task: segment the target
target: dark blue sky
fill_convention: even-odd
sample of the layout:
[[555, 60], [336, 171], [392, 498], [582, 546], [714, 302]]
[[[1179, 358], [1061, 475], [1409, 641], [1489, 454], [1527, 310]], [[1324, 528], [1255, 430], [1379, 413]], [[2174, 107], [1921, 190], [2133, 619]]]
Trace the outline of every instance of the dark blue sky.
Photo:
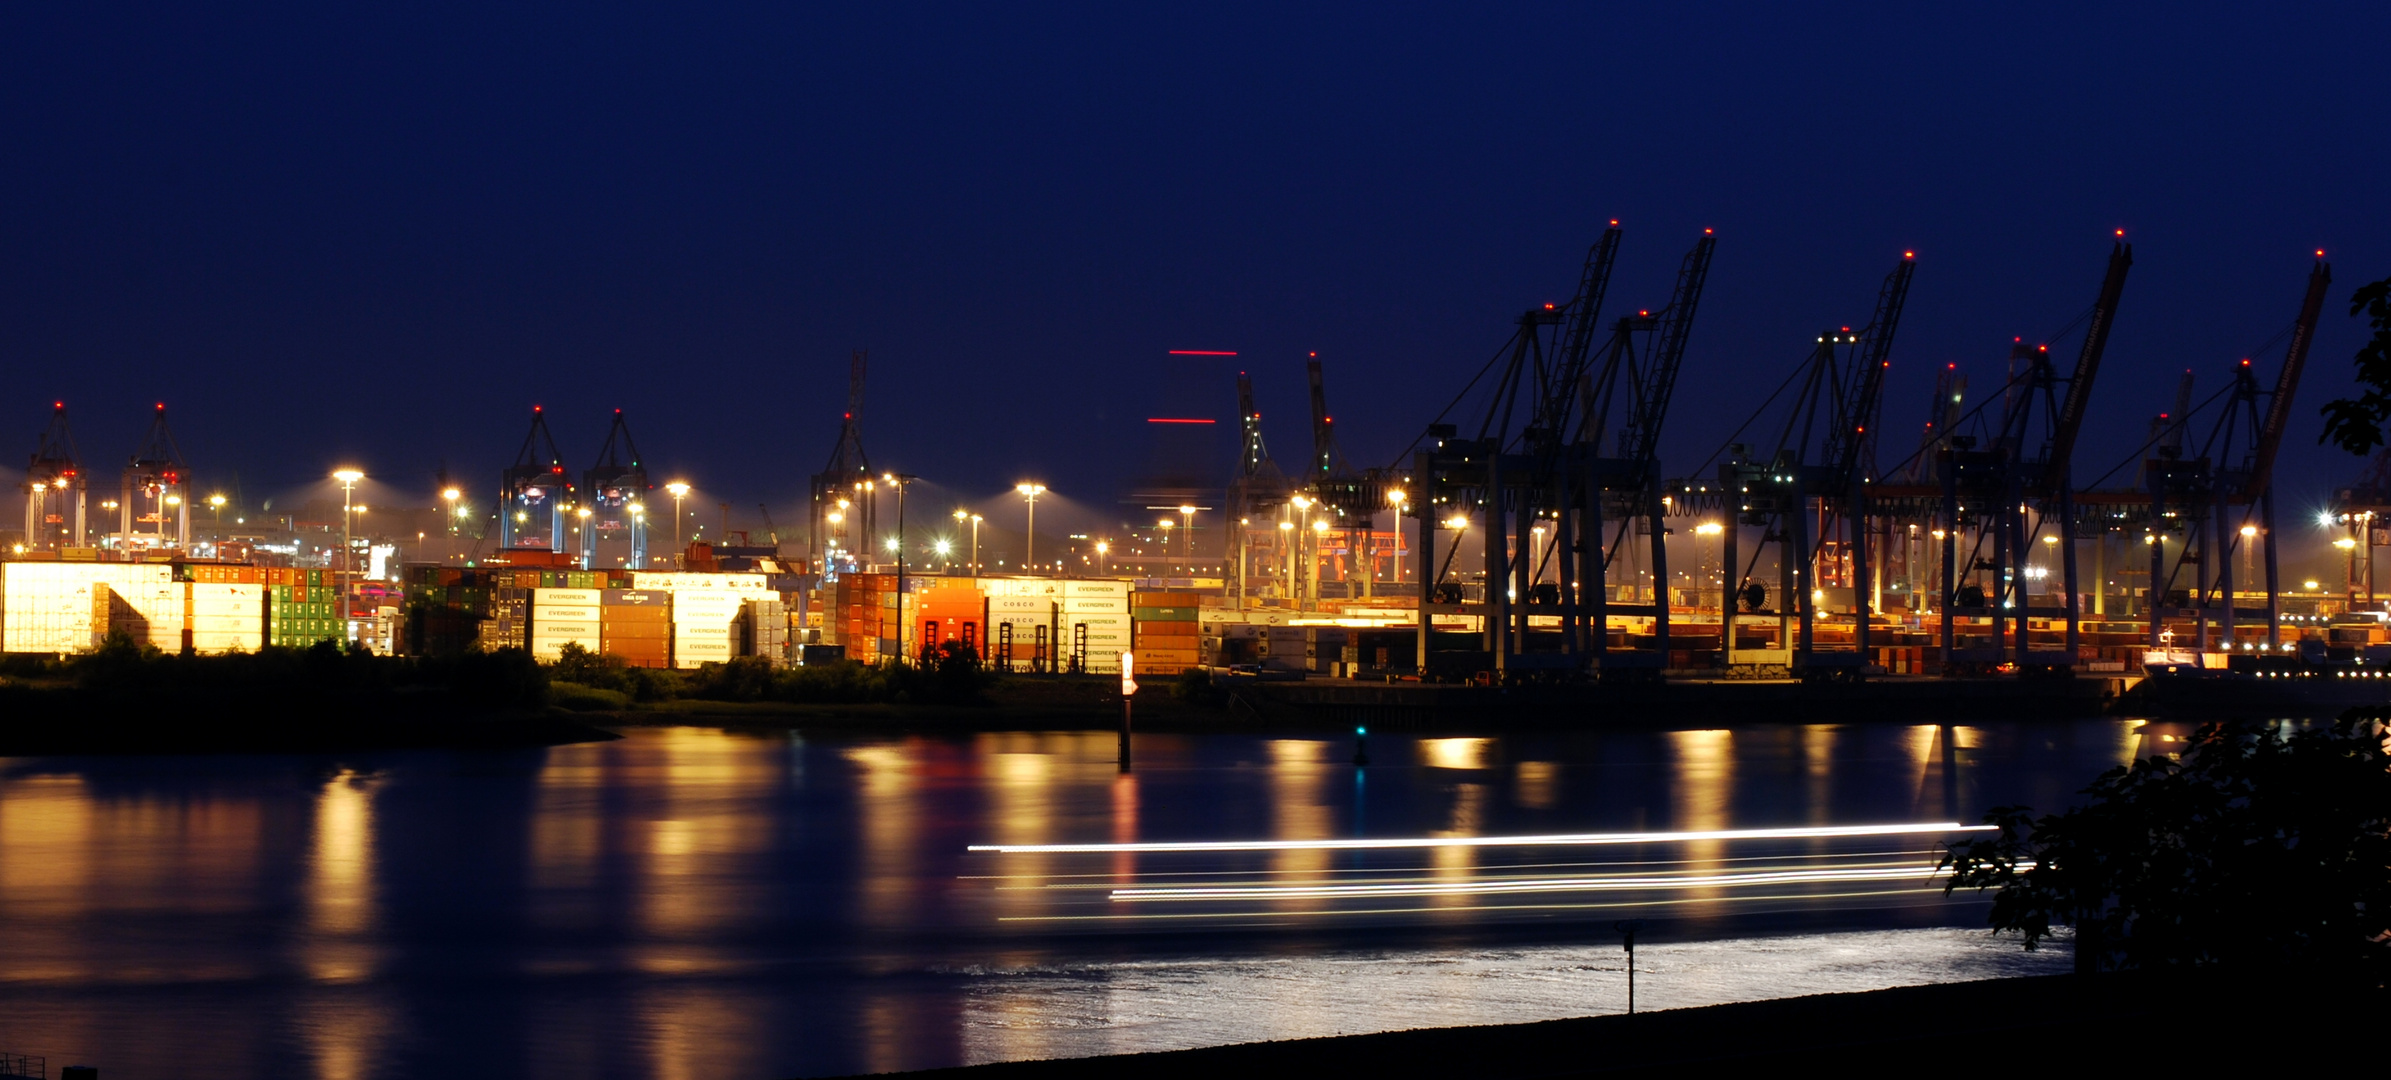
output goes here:
[[183, 448], [203, 476], [238, 470], [252, 498], [297, 490], [340, 462], [398, 486], [384, 500], [424, 501], [441, 460], [491, 485], [520, 442], [529, 405], [543, 403], [576, 468], [626, 408], [658, 470], [687, 474], [710, 494], [792, 505], [835, 437], [849, 350], [872, 349], [866, 430], [875, 462], [909, 469], [965, 496], [1034, 476], [1088, 504], [1103, 504], [1146, 454], [1145, 424], [1173, 364], [1220, 364], [1211, 395], [1168, 410], [1231, 419], [1233, 369], [1220, 361], [1170, 360], [1169, 348], [1232, 349], [1255, 375], [1281, 459], [1300, 459], [1303, 356], [1326, 362], [1345, 447], [1357, 460], [1384, 461], [1506, 337], [1509, 318], [1530, 303], [1565, 299], [1583, 251], [1609, 217], [1628, 228], [1613, 304], [1659, 304], [1676, 261], [1703, 227], [1720, 247], [1664, 451], [1689, 469], [1773, 387], [1822, 324], [1859, 323], [1893, 258], [1914, 248], [1920, 261], [1883, 423], [1906, 434], [1923, 421], [1929, 370], [1959, 361], [1980, 392], [1997, 383], [2008, 341], [2062, 327], [2092, 300], [2109, 236], [2123, 227], [2138, 259], [2105, 367], [2078, 473], [2102, 471], [2136, 443], [2187, 364], [2217, 387], [2227, 365], [2291, 319], [2313, 248], [2327, 248], [2338, 270], [2285, 472], [2288, 511], [2310, 508], [2361, 463], [2315, 449], [2314, 407], [2345, 387], [2361, 327], [2344, 315], [2348, 290], [2391, 273], [2390, 152], [2381, 81], [2391, 8], [2384, 5], [1852, 6], [1821, 14], [1788, 6], [9, 5], [0, 9], [0, 444], [30, 450], [48, 403], [63, 398], [87, 459], [110, 464], [134, 447], [151, 401], [171, 407]]

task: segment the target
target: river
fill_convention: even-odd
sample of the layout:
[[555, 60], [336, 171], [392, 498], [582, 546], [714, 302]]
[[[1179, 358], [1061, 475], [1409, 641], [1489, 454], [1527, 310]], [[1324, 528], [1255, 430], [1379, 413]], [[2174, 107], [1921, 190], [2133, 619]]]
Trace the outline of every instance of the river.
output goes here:
[[1620, 1011], [1628, 988], [1620, 926], [1638, 919], [1637, 1005], [1649, 1008], [2066, 969], [2064, 949], [2030, 953], [1984, 932], [1982, 900], [1944, 897], [1930, 874], [1945, 822], [1973, 822], [1993, 804], [2063, 805], [2097, 773], [2180, 735], [2135, 721], [2078, 720], [1957, 725], [1784, 726], [1433, 738], [1371, 733], [1359, 768], [1351, 735], [1142, 734], [1126, 773], [1109, 732], [927, 736], [641, 728], [619, 741], [514, 752], [0, 759], [0, 1050], [99, 1066], [114, 1080], [200, 1075], [764, 1078], [909, 1068]]

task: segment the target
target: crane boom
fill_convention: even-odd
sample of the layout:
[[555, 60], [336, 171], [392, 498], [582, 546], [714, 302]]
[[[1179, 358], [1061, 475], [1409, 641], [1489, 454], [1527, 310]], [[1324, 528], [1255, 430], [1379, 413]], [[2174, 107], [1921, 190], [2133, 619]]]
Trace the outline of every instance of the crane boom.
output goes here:
[[1565, 436], [1572, 403], [1587, 370], [1593, 341], [1599, 334], [1599, 312], [1605, 300], [1621, 234], [1615, 221], [1590, 248], [1577, 292], [1570, 304], [1559, 361], [1542, 391], [1535, 426], [1556, 440]]
[[1260, 472], [1269, 459], [1263, 440], [1258, 411], [1255, 406], [1252, 383], [1249, 375], [1241, 370], [1237, 377], [1238, 406], [1241, 429], [1241, 444], [1239, 476], [1251, 477]]
[[2253, 462], [2244, 498], [2254, 499], [2264, 494], [2271, 483], [2271, 472], [2289, 417], [2290, 408], [2314, 334], [2331, 276], [2329, 264], [2319, 259], [2311, 270], [2306, 291], [2274, 392], [2254, 447]]
[[1668, 308], [1661, 315], [1660, 335], [1629, 426], [1622, 434], [1622, 448], [1628, 461], [1654, 462], [1660, 431], [1669, 405], [1715, 245], [1715, 237], [1707, 229], [1681, 263], [1679, 279]]
[[2066, 393], [2054, 423], [2048, 460], [2051, 467], [2044, 483], [2054, 491], [2066, 484], [2073, 448], [2090, 399], [2098, 367], [2113, 325], [2114, 316], [2132, 261], [2132, 246], [2120, 240], [2113, 245], [2101, 291], [2096, 301]]
[[1889, 366], [1890, 349], [1905, 303], [1915, 265], [1913, 257], [1905, 253], [1902, 260], [1887, 276], [1882, 286], [1875, 315], [1863, 334], [1864, 341], [1851, 376], [1853, 390], [1846, 398], [1846, 413], [1835, 433], [1835, 446], [1825, 459], [1837, 469], [1836, 475], [1847, 483], [1859, 481], [1858, 471], [1866, 464], [1880, 407], [1884, 374]]
[[1307, 369], [1314, 453], [1311, 474], [1316, 479], [1331, 475], [1337, 471], [1337, 454], [1333, 431], [1333, 420], [1327, 411], [1321, 362], [1315, 358], [1307, 361]]

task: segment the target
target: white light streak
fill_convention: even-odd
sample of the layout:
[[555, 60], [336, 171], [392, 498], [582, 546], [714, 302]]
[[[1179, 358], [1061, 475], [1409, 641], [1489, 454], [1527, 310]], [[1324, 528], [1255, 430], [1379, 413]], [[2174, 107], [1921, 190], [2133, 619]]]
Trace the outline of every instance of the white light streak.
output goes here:
[[1113, 901], [1255, 900], [1518, 894], [1646, 889], [1674, 889], [1914, 879], [1923, 887], [1941, 874], [1934, 867], [1908, 866], [1900, 867], [1766, 871], [1714, 874], [1648, 875], [1498, 880], [1471, 882], [1418, 882], [1385, 884], [1256, 886], [1252, 887], [1157, 887], [1116, 889], [1109, 895]]
[[968, 851], [1007, 854], [1034, 853], [1202, 853], [1316, 850], [1372, 850], [1605, 845], [1782, 839], [1811, 839], [1992, 831], [1996, 826], [1938, 822], [1871, 825], [1657, 832], [1553, 834], [1523, 836], [1116, 843], [1005, 845], [969, 845]]

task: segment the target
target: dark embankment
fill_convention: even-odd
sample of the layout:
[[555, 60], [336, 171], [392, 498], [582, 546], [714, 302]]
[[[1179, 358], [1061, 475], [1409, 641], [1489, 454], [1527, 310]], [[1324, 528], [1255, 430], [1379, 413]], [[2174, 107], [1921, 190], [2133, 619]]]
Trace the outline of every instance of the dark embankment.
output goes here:
[[1434, 1029], [1084, 1059], [1009, 1063], [901, 1074], [907, 1076], [1058, 1080], [1126, 1076], [1150, 1079], [1282, 1076], [1505, 1078], [1638, 1075], [2128, 1075], [2145, 1070], [2193, 1076], [2256, 1068], [2293, 1073], [2361, 1053], [2391, 995], [2303, 977], [2184, 971], [1992, 980], [1514, 1025]]
[[0, 755], [253, 752], [322, 752], [431, 747], [483, 748], [551, 745], [616, 737], [550, 708], [546, 673], [522, 654], [485, 654], [437, 660], [383, 657], [321, 645], [309, 649], [269, 648], [256, 653], [219, 656], [166, 656], [118, 640], [94, 653], [60, 662], [15, 658], [0, 679]]

